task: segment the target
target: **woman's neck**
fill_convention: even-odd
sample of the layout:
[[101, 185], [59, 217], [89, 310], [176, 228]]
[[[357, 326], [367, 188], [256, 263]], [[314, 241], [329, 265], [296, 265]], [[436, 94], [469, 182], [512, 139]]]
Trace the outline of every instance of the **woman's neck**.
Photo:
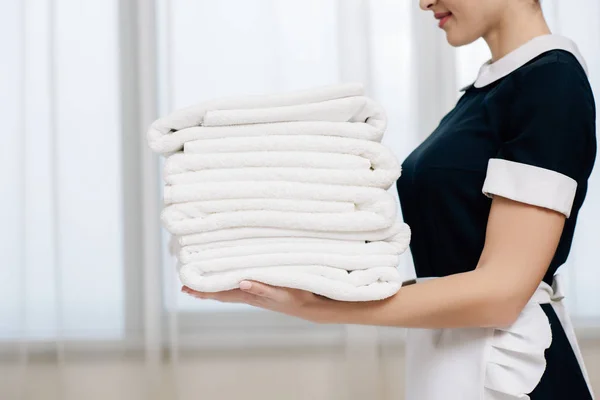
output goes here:
[[491, 51], [492, 57], [492, 62], [496, 61], [536, 37], [552, 33], [549, 28], [540, 9], [533, 9], [525, 13], [521, 7], [517, 10], [508, 9], [506, 13], [495, 28], [491, 30], [483, 37]]

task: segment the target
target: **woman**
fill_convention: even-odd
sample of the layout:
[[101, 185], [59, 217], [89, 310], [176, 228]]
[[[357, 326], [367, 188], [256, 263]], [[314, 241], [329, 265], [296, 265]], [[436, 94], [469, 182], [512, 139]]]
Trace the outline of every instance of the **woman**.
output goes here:
[[407, 354], [407, 398], [411, 400], [488, 399], [592, 399], [589, 383], [569, 320], [563, 308], [560, 280], [553, 275], [569, 253], [577, 216], [583, 202], [596, 154], [595, 107], [583, 60], [574, 44], [566, 38], [551, 35], [537, 0], [420, 0], [421, 9], [432, 11], [452, 46], [461, 46], [483, 37], [492, 52], [492, 60], [482, 67], [475, 82], [467, 88], [454, 109], [443, 118], [439, 126], [403, 163], [403, 174], [397, 184], [404, 218], [413, 230], [411, 248], [419, 282], [402, 288], [394, 297], [379, 302], [359, 303], [334, 302], [305, 292], [272, 287], [255, 282], [241, 282], [240, 290], [211, 294], [183, 289], [194, 296], [229, 302], [242, 302], [317, 322], [380, 325], [409, 327]]

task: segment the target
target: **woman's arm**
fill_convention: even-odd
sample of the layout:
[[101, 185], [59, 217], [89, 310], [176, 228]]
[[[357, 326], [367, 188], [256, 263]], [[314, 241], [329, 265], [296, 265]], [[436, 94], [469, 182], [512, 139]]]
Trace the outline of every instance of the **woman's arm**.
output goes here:
[[385, 300], [372, 302], [339, 302], [328, 300], [303, 291], [278, 288], [254, 282], [243, 282], [238, 290], [220, 293], [198, 293], [184, 287], [184, 291], [196, 297], [214, 299], [227, 302], [242, 302], [317, 322], [430, 328], [477, 327], [493, 327], [510, 325], [518, 316], [541, 282], [554, 255], [563, 229], [565, 218], [561, 213], [495, 196], [493, 200], [488, 222], [484, 248], [477, 267], [474, 271], [454, 275], [404, 287], [394, 296]]
[[476, 270], [404, 287], [394, 297], [375, 303], [346, 304], [342, 303], [323, 309], [323, 319], [337, 322], [357, 324], [388, 325], [410, 327], [435, 328], [506, 326], [514, 322], [541, 282], [554, 255], [563, 229], [565, 217], [560, 213], [495, 196], [488, 220], [485, 245]]

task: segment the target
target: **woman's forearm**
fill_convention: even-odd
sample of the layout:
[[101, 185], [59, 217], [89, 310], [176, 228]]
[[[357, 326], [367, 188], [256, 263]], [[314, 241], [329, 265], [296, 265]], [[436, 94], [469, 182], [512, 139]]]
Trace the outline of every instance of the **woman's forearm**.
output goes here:
[[431, 280], [401, 288], [395, 296], [382, 301], [358, 303], [323, 302], [321, 308], [312, 310], [316, 320], [325, 322], [427, 328], [498, 327], [510, 325], [516, 320], [546, 274], [561, 237], [565, 221], [565, 215], [554, 211], [509, 200], [498, 196], [494, 196], [487, 226], [485, 244], [476, 269], [472, 271]]
[[316, 313], [321, 321], [334, 323], [408, 327], [416, 328], [494, 327], [509, 325], [518, 315], [522, 304], [511, 299], [511, 290], [502, 284], [502, 277], [495, 277], [489, 270], [477, 269], [473, 271], [427, 281], [401, 288], [395, 296], [381, 301], [355, 303], [331, 302]]

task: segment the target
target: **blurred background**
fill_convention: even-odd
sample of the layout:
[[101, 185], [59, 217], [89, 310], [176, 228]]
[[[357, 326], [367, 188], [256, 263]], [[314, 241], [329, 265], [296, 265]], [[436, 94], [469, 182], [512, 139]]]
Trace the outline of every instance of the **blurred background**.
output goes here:
[[[4, 400], [33, 399], [252, 399], [403, 399], [403, 329], [345, 326], [319, 326], [246, 307], [196, 301], [182, 294], [168, 250], [168, 239], [158, 220], [161, 203], [161, 160], [146, 149], [145, 130], [154, 119], [175, 109], [215, 97], [294, 90], [346, 81], [363, 81], [369, 95], [384, 105], [390, 119], [385, 141], [402, 160], [434, 127], [460, 96], [458, 89], [472, 82], [481, 64], [490, 57], [481, 41], [457, 50], [449, 47], [430, 14], [421, 12], [414, 0], [0, 0], [0, 118], [2, 122], [0, 168], [0, 398]], [[596, 167], [579, 221], [571, 256], [564, 272], [568, 281], [568, 303], [596, 391], [600, 392], [600, 233], [600, 173]], [[587, 60], [594, 91], [600, 95], [600, 3], [596, 0], [543, 0], [544, 10], [554, 32], [574, 38]], [[400, 267], [407, 275], [413, 274], [410, 254], [406, 254]]]

